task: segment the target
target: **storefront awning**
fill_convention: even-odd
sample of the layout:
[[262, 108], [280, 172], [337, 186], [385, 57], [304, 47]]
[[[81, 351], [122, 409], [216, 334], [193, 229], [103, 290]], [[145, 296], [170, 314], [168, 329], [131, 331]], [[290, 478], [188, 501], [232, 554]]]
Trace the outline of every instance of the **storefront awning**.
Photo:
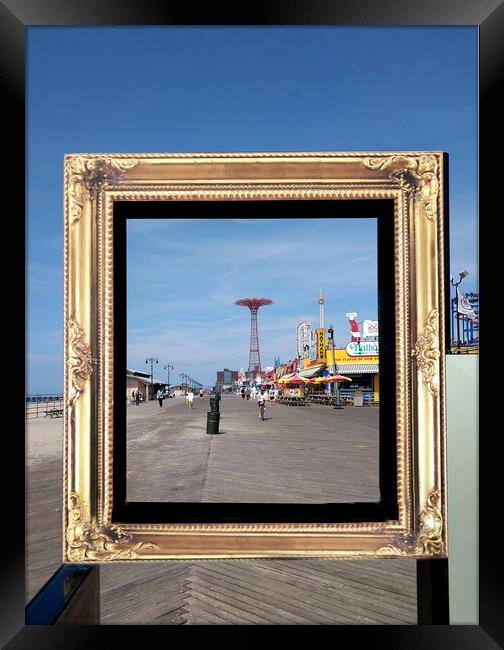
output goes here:
[[128, 379], [132, 379], [137, 380], [146, 385], [149, 384], [150, 384], [150, 379], [131, 374], [127, 374], [126, 377]]
[[277, 381], [277, 383], [287, 383], [289, 379], [295, 375], [297, 373], [290, 373], [280, 377]]
[[375, 374], [379, 372], [379, 364], [337, 364], [337, 372], [344, 375], [361, 374]]
[[302, 370], [298, 373], [299, 376], [305, 378], [311, 378], [317, 376], [324, 367], [325, 369], [325, 364], [321, 364], [321, 365], [316, 366]]

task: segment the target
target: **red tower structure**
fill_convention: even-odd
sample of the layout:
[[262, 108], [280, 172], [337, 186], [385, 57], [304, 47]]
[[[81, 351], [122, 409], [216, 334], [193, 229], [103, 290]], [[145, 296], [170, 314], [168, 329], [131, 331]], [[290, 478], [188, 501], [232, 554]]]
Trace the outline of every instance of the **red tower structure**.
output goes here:
[[234, 304], [246, 307], [250, 309], [251, 317], [251, 332], [249, 358], [249, 372], [251, 377], [255, 376], [261, 369], [257, 317], [258, 309], [262, 306], [269, 305], [273, 303], [272, 299], [260, 298], [245, 298], [237, 300]]

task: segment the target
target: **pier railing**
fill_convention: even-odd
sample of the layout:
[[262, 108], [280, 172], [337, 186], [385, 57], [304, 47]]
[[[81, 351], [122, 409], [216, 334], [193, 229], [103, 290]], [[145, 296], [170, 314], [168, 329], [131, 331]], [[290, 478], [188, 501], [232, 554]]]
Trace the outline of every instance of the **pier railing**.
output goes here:
[[25, 420], [43, 417], [61, 417], [63, 413], [63, 395], [27, 395], [25, 401]]

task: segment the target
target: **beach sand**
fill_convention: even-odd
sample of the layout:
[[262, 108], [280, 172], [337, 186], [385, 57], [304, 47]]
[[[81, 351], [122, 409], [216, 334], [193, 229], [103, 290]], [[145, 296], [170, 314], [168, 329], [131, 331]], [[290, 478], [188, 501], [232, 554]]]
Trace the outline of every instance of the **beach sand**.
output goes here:
[[29, 419], [26, 423], [25, 432], [26, 454], [26, 460], [29, 466], [46, 459], [53, 459], [62, 458], [63, 452], [63, 417], [56, 418], [44, 417]]

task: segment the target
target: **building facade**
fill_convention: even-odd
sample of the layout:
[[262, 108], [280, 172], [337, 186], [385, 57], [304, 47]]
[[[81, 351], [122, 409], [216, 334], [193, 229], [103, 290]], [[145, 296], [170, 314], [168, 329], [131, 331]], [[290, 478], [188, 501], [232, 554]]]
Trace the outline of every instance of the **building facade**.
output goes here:
[[131, 369], [127, 369], [126, 374], [126, 400], [132, 400], [133, 391], [139, 391], [141, 396], [145, 400], [154, 399], [155, 395], [159, 389], [165, 390], [167, 386], [166, 382], [155, 379], [152, 383], [149, 374], [141, 371], [136, 371]]
[[339, 387], [345, 391], [353, 391], [358, 390], [372, 393], [373, 402], [379, 403], [379, 343], [375, 340], [364, 340], [360, 342], [349, 342], [345, 348], [335, 348], [333, 356], [332, 346], [328, 342], [325, 328], [318, 328], [313, 331], [312, 342], [308, 347], [309, 353], [305, 356], [298, 359], [297, 371], [301, 377], [312, 378], [328, 373], [337, 374], [349, 377], [351, 381], [342, 381]]
[[225, 369], [221, 371], [217, 371], [216, 376], [216, 384], [223, 388], [232, 388], [238, 380], [239, 370], [233, 370]]
[[[355, 344], [349, 344], [344, 349], [339, 348], [334, 350], [335, 367], [335, 373], [351, 378], [351, 381], [345, 381], [340, 384], [341, 388], [345, 390], [350, 390], [373, 391], [373, 402], [379, 402], [379, 366], [378, 343], [367, 344], [364, 342], [360, 344], [361, 353], [355, 354], [359, 347]], [[331, 371], [334, 367], [334, 363], [332, 350], [327, 350], [327, 365]]]

